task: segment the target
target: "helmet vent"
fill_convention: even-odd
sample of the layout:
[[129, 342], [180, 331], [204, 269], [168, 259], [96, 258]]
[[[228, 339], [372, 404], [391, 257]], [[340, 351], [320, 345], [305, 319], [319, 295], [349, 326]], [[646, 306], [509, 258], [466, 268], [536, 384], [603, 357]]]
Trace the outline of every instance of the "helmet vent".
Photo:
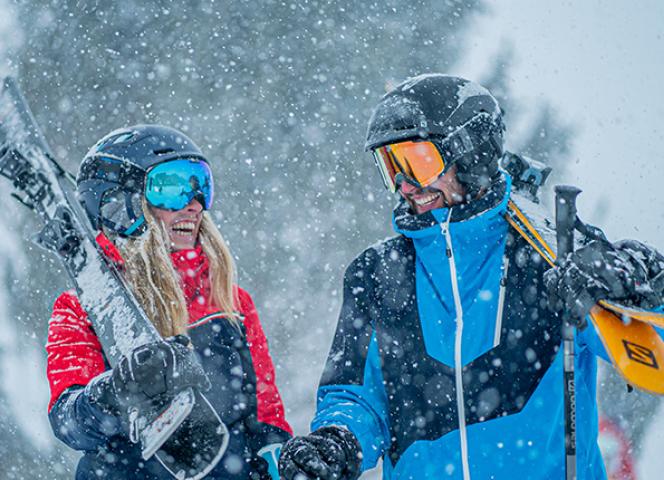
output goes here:
[[166, 148], [162, 149], [159, 149], [153, 150], [153, 153], [157, 155], [162, 155], [169, 154], [175, 152], [175, 150], [171, 148]]

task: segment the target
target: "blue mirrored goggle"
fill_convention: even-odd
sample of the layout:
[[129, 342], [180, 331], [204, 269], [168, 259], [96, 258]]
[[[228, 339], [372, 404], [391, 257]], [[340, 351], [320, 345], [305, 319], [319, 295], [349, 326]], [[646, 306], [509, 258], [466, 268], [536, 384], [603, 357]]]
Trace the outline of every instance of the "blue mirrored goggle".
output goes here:
[[214, 190], [212, 173], [207, 163], [196, 159], [178, 159], [159, 164], [148, 171], [145, 180], [145, 198], [149, 204], [157, 208], [169, 210], [179, 210], [184, 208], [194, 199], [198, 200], [207, 211], [212, 203]]

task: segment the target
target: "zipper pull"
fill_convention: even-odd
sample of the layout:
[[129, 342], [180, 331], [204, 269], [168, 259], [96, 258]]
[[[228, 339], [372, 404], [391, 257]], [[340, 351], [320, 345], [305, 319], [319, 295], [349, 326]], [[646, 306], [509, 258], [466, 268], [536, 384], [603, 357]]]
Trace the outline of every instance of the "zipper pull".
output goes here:
[[449, 225], [449, 217], [447, 221], [448, 222], [442, 223], [440, 224], [441, 232], [445, 241], [446, 248], [445, 252], [448, 259], [452, 257], [452, 252], [451, 248], [449, 244], [449, 237], [448, 233]]

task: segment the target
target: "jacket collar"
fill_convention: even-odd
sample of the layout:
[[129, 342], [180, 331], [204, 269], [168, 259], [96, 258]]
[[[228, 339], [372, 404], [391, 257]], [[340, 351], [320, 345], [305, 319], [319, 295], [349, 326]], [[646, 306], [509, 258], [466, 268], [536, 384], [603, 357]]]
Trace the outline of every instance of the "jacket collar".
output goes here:
[[421, 238], [436, 233], [440, 233], [440, 224], [448, 222], [455, 223], [480, 223], [489, 222], [495, 218], [502, 215], [506, 210], [511, 188], [511, 177], [503, 173], [500, 179], [493, 184], [487, 193], [480, 198], [469, 203], [448, 208], [435, 209], [420, 215], [412, 214], [408, 203], [401, 197], [393, 212], [393, 227], [396, 232], [410, 238]]

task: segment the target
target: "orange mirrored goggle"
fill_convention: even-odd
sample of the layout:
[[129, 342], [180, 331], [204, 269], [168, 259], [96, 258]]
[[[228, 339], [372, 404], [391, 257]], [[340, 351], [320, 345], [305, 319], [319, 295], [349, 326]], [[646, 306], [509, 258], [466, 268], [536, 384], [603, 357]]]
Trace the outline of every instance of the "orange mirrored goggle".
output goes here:
[[391, 192], [395, 193], [400, 182], [406, 179], [410, 182], [421, 188], [428, 186], [436, 180], [444, 171], [445, 163], [441, 154], [436, 146], [432, 142], [424, 141], [416, 142], [406, 141], [377, 148], [373, 150], [374, 159], [386, 186]]

